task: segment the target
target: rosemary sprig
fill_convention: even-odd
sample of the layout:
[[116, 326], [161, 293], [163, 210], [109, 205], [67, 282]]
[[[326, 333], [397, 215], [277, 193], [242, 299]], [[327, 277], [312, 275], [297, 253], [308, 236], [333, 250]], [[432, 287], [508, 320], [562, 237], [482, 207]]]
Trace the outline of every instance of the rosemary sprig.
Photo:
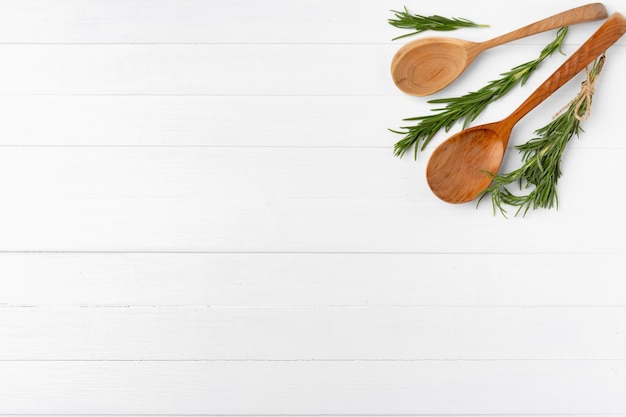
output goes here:
[[442, 129], [449, 131], [457, 122], [462, 121], [464, 128], [477, 117], [488, 105], [502, 97], [517, 85], [524, 85], [534, 71], [538, 68], [542, 61], [549, 57], [557, 50], [562, 53], [561, 49], [568, 31], [568, 27], [563, 27], [557, 31], [555, 39], [542, 50], [538, 58], [520, 65], [502, 74], [502, 78], [490, 82], [485, 86], [478, 90], [459, 97], [437, 99], [428, 101], [429, 103], [446, 105], [432, 110], [439, 113], [403, 119], [405, 121], [419, 121], [416, 125], [399, 127], [400, 130], [390, 130], [395, 133], [404, 135], [404, 137], [394, 145], [394, 154], [401, 158], [409, 149], [414, 148], [414, 156], [417, 160], [418, 150], [423, 150], [432, 138]]
[[[488, 173], [493, 179], [492, 185], [482, 193], [478, 203], [488, 194], [491, 194], [494, 215], [498, 209], [506, 218], [505, 205], [517, 207], [516, 217], [520, 212], [525, 216], [530, 209], [558, 207], [557, 184], [562, 174], [561, 169], [562, 156], [570, 140], [574, 135], [578, 136], [582, 130], [580, 124], [589, 113], [593, 91], [593, 86], [603, 66], [605, 57], [604, 55], [594, 61], [586, 81], [582, 83], [581, 93], [568, 105], [566, 110], [548, 124], [535, 132], [538, 136], [521, 145], [516, 147], [522, 154], [523, 166], [507, 174], [498, 174]], [[514, 183], [518, 183], [521, 189], [533, 189], [524, 195], [515, 195], [506, 187]]]
[[413, 32], [393, 38], [395, 40], [421, 33], [428, 30], [439, 31], [449, 31], [465, 27], [488, 27], [488, 25], [475, 23], [467, 19], [461, 18], [448, 18], [437, 15], [425, 16], [415, 14], [411, 15], [405, 6], [403, 11], [390, 10], [394, 13], [395, 19], [387, 19], [390, 25], [403, 29], [413, 29]]

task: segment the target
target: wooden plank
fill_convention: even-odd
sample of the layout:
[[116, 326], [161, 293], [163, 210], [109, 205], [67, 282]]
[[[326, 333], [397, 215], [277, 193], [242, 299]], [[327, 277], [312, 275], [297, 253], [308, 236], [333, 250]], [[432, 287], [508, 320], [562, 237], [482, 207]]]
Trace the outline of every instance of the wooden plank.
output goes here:
[[[351, 1], [338, 3], [330, 0], [293, 2], [282, 0], [274, 0], [263, 5], [253, 1], [216, 1], [194, 0], [174, 1], [143, 1], [139, 0], [123, 1], [78, 1], [70, 0], [58, 1], [53, 5], [44, 1], [28, 0], [22, 2], [4, 2], [0, 4], [1, 42], [36, 43], [174, 43], [284, 43], [389, 42], [395, 29], [386, 24], [389, 6], [372, 1], [364, 2]], [[382, 35], [382, 39], [376, 39], [372, 32]], [[320, 21], [325, 29], [320, 30]]]
[[[430, 196], [422, 176], [429, 148], [418, 163], [390, 156], [395, 136], [384, 129], [430, 110], [424, 101], [401, 95], [390, 82], [387, 63], [401, 43], [388, 40], [398, 32], [385, 23], [390, 8], [402, 8], [403, 2], [307, 0], [273, 2], [198, 0], [0, 0], [0, 107], [5, 119], [0, 129], [0, 297], [0, 414], [5, 415], [429, 415], [616, 415], [626, 413], [623, 277], [624, 196], [615, 192], [626, 148], [614, 127], [622, 115], [618, 100], [626, 93], [620, 66], [625, 40], [611, 50], [594, 102], [594, 116], [585, 126], [586, 134], [567, 155], [560, 191], [561, 212], [535, 213], [525, 219], [492, 218], [488, 205], [447, 206]], [[419, 12], [486, 18], [493, 28], [454, 33], [480, 41], [563, 9], [563, 5], [531, 0], [510, 19], [500, 18], [510, 5], [446, 0], [419, 5]], [[467, 92], [535, 55], [554, 36], [551, 32], [487, 53], [442, 97]], [[579, 90], [580, 76], [519, 125], [513, 145], [541, 125]], [[488, 111], [478, 122], [506, 115], [566, 57], [556, 55], [529, 83]], [[569, 53], [600, 24], [593, 23], [573, 31], [565, 51]], [[616, 0], [608, 0], [609, 11], [620, 10]]]
[[212, 45], [38, 45], [9, 45], [0, 45], [0, 52], [8, 63], [0, 68], [0, 90], [5, 94], [91, 94], [226, 95], [354, 95], [362, 94], [383, 95], [400, 95], [391, 82], [368, 85], [372, 80], [389, 80], [388, 67], [377, 65], [376, 62], [388, 62], [394, 46], [352, 45]]
[[624, 307], [623, 289], [624, 283], [620, 255], [556, 254], [374, 254], [214, 253], [178, 254], [170, 253], [0, 253], [1, 284], [0, 306], [120, 306], [303, 307], [517, 306]]
[[[316, 96], [115, 96], [56, 96], [0, 96], [0, 109], [5, 115], [5, 121], [0, 126], [0, 146], [126, 146], [273, 147], [387, 147], [391, 153], [391, 145], [401, 137], [388, 132], [388, 128], [397, 127], [410, 112], [428, 111], [409, 97], [362, 97], [340, 96], [331, 98]], [[600, 143], [613, 143], [619, 147], [624, 142], [608, 138]]]
[[3, 199], [40, 198], [117, 199], [121, 198], [142, 199], [207, 199], [217, 204], [221, 201], [278, 198], [312, 199], [319, 198], [413, 198], [421, 194], [418, 190], [409, 190], [405, 176], [419, 166], [411, 161], [400, 161], [394, 158], [389, 149], [313, 148], [255, 148], [251, 149], [229, 148], [123, 148], [37, 147], [31, 148], [11, 147], [3, 150], [0, 156], [0, 178], [17, 177], [20, 181], [1, 183]]
[[[431, 205], [439, 200], [427, 199], [430, 195], [422, 177], [425, 161], [396, 160], [387, 149], [367, 148], [259, 148], [251, 149], [229, 148], [123, 148], [11, 147], [4, 149], [0, 157], [0, 176], [4, 178], [19, 178], [19, 183], [7, 181], [1, 184], [2, 195], [6, 202], [23, 199], [134, 199], [211, 200], [217, 203], [241, 200], [362, 199], [368, 198], [373, 200], [394, 199], [409, 201], [420, 198], [422, 204]], [[602, 149], [577, 149], [565, 155], [563, 185], [565, 192], [574, 183], [585, 189], [585, 193], [577, 193], [575, 201], [587, 202], [586, 192], [593, 193], [592, 186], [608, 194], [615, 184], [598, 182], [578, 167], [585, 163], [593, 169], [604, 163], [607, 178], [618, 173], [618, 168], [613, 168], [626, 152], [622, 148], [609, 153]], [[507, 165], [513, 165], [516, 155], [511, 154]], [[424, 160], [428, 158], [430, 152], [424, 152]], [[444, 207], [468, 207], [462, 205]]]
[[[296, 2], [285, 0], [274, 0], [270, 3], [261, 3], [250, 0], [224, 1], [188, 0], [153, 1], [143, 0], [66, 0], [51, 2], [43, 0], [19, 0], [0, 2], [0, 43], [256, 43], [391, 43], [391, 38], [410, 32], [389, 26], [386, 20], [394, 16], [389, 9], [401, 10], [405, 3], [396, 0], [383, 4], [374, 0], [346, 0], [339, 2], [328, 0], [300, 0]], [[487, 0], [478, 0], [470, 3], [458, 0], [441, 1], [407, 5], [412, 12], [426, 15], [435, 14], [452, 17], [464, 16], [473, 20], [490, 24], [490, 28], [459, 30], [455, 36], [472, 40], [485, 40], [580, 4], [556, 4], [530, 0], [509, 19], [501, 19], [509, 10], [505, 4], [496, 4]], [[582, 42], [586, 37], [583, 29], [578, 29], [570, 35], [571, 41]], [[539, 44], [548, 42], [547, 38], [540, 35], [524, 41]], [[619, 10], [619, 1], [604, 1], [608, 10]], [[584, 30], [593, 30], [598, 24], [586, 24]]]
[[0, 307], [0, 359], [21, 361], [40, 360], [361, 360], [472, 360], [530, 359], [551, 360], [573, 359], [626, 360], [626, 307], [561, 308], [547, 307], [462, 307], [262, 308], [207, 307]]
[[[572, 416], [583, 417], [606, 417], [606, 414], [595, 414], [585, 413], [583, 414], [572, 414]], [[196, 414], [197, 416], [204, 417], [233, 417], [229, 414]], [[405, 416], [434, 417], [439, 417], [437, 414], [405, 414]], [[304, 415], [302, 414], [280, 414], [280, 417], [301, 417]], [[72, 414], [72, 417], [92, 417], [94, 414]], [[462, 414], [456, 413], [452, 416], [459, 417], [474, 417], [474, 415], [468, 414]], [[156, 414], [141, 414], [142, 417], [161, 417], [164, 415]], [[341, 417], [344, 415], [338, 414], [324, 414], [318, 416], [331, 417]], [[167, 417], [188, 417], [188, 415], [180, 414], [168, 414]], [[533, 417], [551, 417], [554, 415], [548, 414], [540, 414], [533, 414]], [[6, 414], [2, 417], [13, 417], [24, 416], [23, 414]], [[37, 416], [46, 417], [53, 417], [57, 415], [45, 414], [36, 414]], [[352, 415], [358, 417], [371, 417], [371, 414], [364, 414]], [[117, 414], [118, 416], [125, 417], [132, 417], [132, 415], [124, 414]], [[266, 414], [266, 416], [273, 417], [279, 417], [278, 415], [272, 415]], [[561, 414], [566, 416], [569, 414]]]
[[[5, 251], [224, 252], [295, 252], [404, 253], [512, 253], [530, 250], [534, 253], [596, 253], [619, 254], [625, 226], [616, 207], [604, 210], [605, 217], [592, 224], [582, 224], [580, 220], [597, 212], [583, 205], [584, 201], [567, 199], [568, 210], [537, 213], [530, 222], [519, 218], [511, 222], [492, 216], [490, 206], [476, 212], [473, 206], [458, 208], [411, 200], [384, 199], [369, 201], [353, 199], [275, 199], [270, 197], [270, 202], [255, 199], [223, 200], [125, 198], [101, 200], [66, 198], [21, 199], [4, 201], [0, 210], [4, 217], [0, 222], [4, 233], [0, 239], [0, 250]], [[518, 238], [527, 234], [542, 235], [542, 240], [529, 242]], [[410, 222], [418, 212], [431, 220]], [[498, 224], [500, 228], [486, 229], [488, 224]], [[426, 242], [420, 236], [434, 236]]]
[[626, 389], [626, 363], [622, 361], [465, 361], [369, 362], [351, 361], [329, 362], [304, 361], [290, 362], [0, 362], [0, 398], [5, 414], [55, 413], [60, 414], [310, 414], [320, 415], [459, 414], [618, 414], [626, 412], [626, 399], [623, 394]]
[[[232, 417], [232, 414], [196, 414], [196, 416], [203, 417]], [[606, 417], [606, 414], [595, 414], [585, 413], [583, 414], [572, 414], [572, 416], [583, 417]], [[285, 414], [275, 415], [265, 414], [269, 417], [302, 417], [304, 414]], [[434, 417], [439, 417], [437, 414], [405, 414], [405, 416]], [[72, 414], [72, 417], [90, 417], [95, 416], [92, 414]], [[329, 417], [341, 417], [344, 415], [338, 414], [321, 414], [318, 416]], [[141, 414], [142, 417], [162, 417], [162, 414]], [[167, 417], [188, 417], [188, 414], [168, 414]], [[468, 414], [462, 414], [456, 413], [452, 416], [459, 417], [474, 417], [474, 415]], [[533, 414], [533, 417], [551, 417], [554, 415], [548, 414], [540, 414]], [[24, 416], [23, 414], [4, 414], [3, 417], [13, 417]], [[356, 417], [372, 417], [372, 415], [360, 413], [352, 416]], [[53, 417], [57, 415], [45, 414], [36, 414], [36, 416], [47, 417]], [[122, 417], [133, 417], [133, 415], [123, 414], [115, 414]], [[566, 416], [569, 414], [561, 414]]]
[[[6, 116], [0, 127], [0, 146], [118, 146], [279, 147], [381, 147], [391, 151], [392, 145], [403, 137], [386, 130], [416, 123], [402, 121], [403, 118], [429, 114], [436, 107], [413, 97], [290, 96], [84, 96], [49, 95], [39, 96], [0, 96], [0, 111]], [[612, 134], [614, 127], [612, 120], [620, 120], [619, 106], [613, 105], [611, 87], [599, 82], [593, 106], [593, 117], [583, 123], [585, 130], [580, 139], [570, 143], [569, 148], [586, 147], [609, 149], [625, 148], [626, 144], [619, 135]], [[575, 90], [560, 93], [527, 121], [520, 123], [512, 140], [516, 144], [526, 141], [541, 124], [549, 122], [549, 117], [539, 116], [542, 110], [556, 109], [575, 95]], [[522, 101], [527, 91], [523, 90], [502, 101], [503, 112], [497, 106], [487, 110], [479, 120], [485, 122], [498, 119], [511, 107]], [[460, 129], [460, 124], [447, 133], [441, 132], [432, 143], [438, 143], [450, 134]]]
[[[569, 153], [560, 184], [560, 212], [543, 210], [525, 218], [506, 220], [492, 215], [489, 201], [476, 210], [474, 204], [450, 205], [440, 202], [429, 192], [423, 176], [423, 165], [409, 160], [400, 163], [385, 149], [333, 149], [113, 148], [5, 148], [0, 156], [0, 178], [19, 178], [18, 182], [6, 181], [0, 185], [3, 199], [0, 205], [0, 251], [116, 251], [305, 252], [535, 253], [621, 253], [626, 224], [620, 219], [624, 196], [616, 192], [613, 181], [599, 181], [588, 172], [603, 172], [603, 178], [619, 178], [623, 151], [606, 152], [587, 148]], [[541, 236], [530, 243], [519, 236]], [[586, 221], [594, 213], [601, 213], [594, 222]]]
[[[275, 44], [253, 45], [242, 44], [230, 45], [148, 45], [142, 44], [114, 45], [106, 44], [90, 45], [62, 44], [56, 45], [26, 44], [3, 44], [0, 48], [5, 63], [0, 69], [0, 90], [3, 95], [121, 95], [289, 95], [296, 96], [315, 95], [403, 96], [390, 79], [389, 64], [396, 49], [395, 45], [371, 45], [317, 44], [295, 45]], [[517, 45], [480, 57], [466, 74], [451, 86], [434, 97], [456, 96], [481, 87], [510, 68], [537, 57], [539, 53], [537, 46]], [[626, 87], [621, 84], [620, 63], [624, 56], [624, 45], [616, 45], [608, 50], [612, 60], [603, 72], [602, 80], [611, 86], [611, 97], [619, 97]], [[566, 60], [564, 56], [556, 55], [535, 75], [529, 87], [537, 85], [551, 73], [551, 69]]]

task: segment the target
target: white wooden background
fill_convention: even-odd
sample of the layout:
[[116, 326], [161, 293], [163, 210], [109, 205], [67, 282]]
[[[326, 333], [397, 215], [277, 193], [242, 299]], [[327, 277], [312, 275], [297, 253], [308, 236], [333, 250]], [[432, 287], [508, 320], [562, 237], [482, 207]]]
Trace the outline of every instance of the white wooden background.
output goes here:
[[[584, 135], [572, 143], [565, 156], [558, 211], [536, 211], [521, 219], [493, 216], [490, 204], [446, 205], [427, 189], [423, 174], [429, 153], [448, 135], [441, 133], [418, 159], [392, 157], [392, 145], [400, 137], [386, 130], [404, 124], [400, 119], [430, 112], [426, 99], [405, 96], [396, 90], [389, 76], [389, 61], [403, 41], [390, 42], [402, 32], [386, 24], [391, 10], [407, 6], [415, 13], [462, 17], [492, 25], [487, 29], [462, 29], [449, 35], [482, 41], [583, 2], [526, 0], [523, 4], [492, 0], [385, 1], [359, 0], [0, 0], [0, 415], [352, 415], [626, 415], [626, 228], [623, 178], [626, 144], [623, 134], [626, 56], [625, 40], [610, 48]], [[554, 31], [485, 52], [459, 81], [434, 97], [448, 97], [477, 89], [511, 67], [535, 58], [554, 35]], [[581, 75], [530, 114], [516, 127], [511, 144], [523, 143], [578, 91]], [[508, 114], [566, 58], [557, 54], [523, 87], [491, 107], [476, 123], [493, 121]], [[564, 52], [571, 54], [602, 22], [572, 26]], [[622, 0], [608, 0], [608, 12], [626, 12]], [[518, 153], [510, 149], [504, 167], [518, 166]]]

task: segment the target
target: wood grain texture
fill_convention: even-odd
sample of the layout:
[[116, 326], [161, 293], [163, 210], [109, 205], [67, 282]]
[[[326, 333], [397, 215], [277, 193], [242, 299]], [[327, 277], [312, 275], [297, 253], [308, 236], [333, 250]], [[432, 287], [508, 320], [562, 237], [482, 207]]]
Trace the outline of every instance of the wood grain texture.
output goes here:
[[[289, 147], [347, 147], [352, 148], [375, 147], [391, 151], [393, 143], [403, 137], [387, 131], [408, 124], [401, 119], [429, 113], [434, 106], [415, 101], [413, 97], [333, 96], [331, 100], [324, 96], [139, 96], [108, 95], [102, 96], [84, 95], [0, 96], [0, 109], [5, 116], [0, 128], [0, 146], [22, 146], [129, 147], [133, 146], [202, 147]], [[594, 116], [584, 123], [586, 133], [570, 143], [569, 148], [624, 149], [626, 145], [621, 136], [613, 134], [613, 126], [609, 121], [621, 117], [620, 108], [612, 104], [611, 96], [622, 92], [621, 84], [613, 85], [618, 77], [608, 65], [596, 87], [597, 92], [593, 105]], [[511, 140], [511, 145], [524, 143], [541, 122], [549, 122], [548, 114], [566, 103], [577, 87], [574, 82], [557, 93], [535, 112], [537, 116], [520, 122]], [[525, 98], [531, 90], [525, 89], [501, 100], [501, 106], [488, 109], [477, 121], [488, 122], [503, 117]], [[428, 147], [433, 147], [461, 128], [458, 124], [448, 134], [441, 132]], [[410, 163], [411, 155], [404, 159]]]
[[[512, 15], [509, 6], [488, 0], [477, 0], [470, 3], [460, 0], [450, 0], [409, 5], [398, 0], [384, 2], [355, 0], [311, 0], [258, 2], [247, 0], [222, 1], [218, 0], [183, 0], [179, 1], [113, 0], [106, 2], [95, 0], [66, 0], [54, 2], [43, 0], [28, 0], [16, 1], [6, 0], [0, 3], [0, 43], [149, 43], [172, 44], [189, 43], [254, 44], [289, 43], [294, 44], [313, 43], [392, 44], [391, 39], [401, 33], [409, 33], [392, 27], [385, 22], [393, 16], [389, 9], [401, 10], [405, 4], [412, 12], [426, 15], [463, 16], [489, 24], [490, 28], [481, 30], [465, 29], [455, 32], [455, 36], [481, 40], [516, 29], [529, 23], [560, 12], [579, 3], [549, 3], [539, 0], [529, 0]], [[621, 5], [618, 0], [603, 1], [609, 11], [617, 11]], [[550, 38], [539, 35], [524, 42], [540, 45]], [[571, 41], [578, 44], [586, 38], [585, 33], [573, 32]]]
[[79, 253], [0, 253], [0, 262], [3, 268], [0, 305], [12, 307], [62, 306], [141, 307], [271, 307], [275, 308], [402, 307], [625, 307], [626, 303], [623, 294], [626, 287], [622, 271], [614, 266], [620, 261], [620, 255], [596, 254], [399, 254], [292, 253]]
[[[348, 95], [401, 96], [390, 77], [389, 64], [396, 49], [395, 45], [331, 45], [317, 44], [295, 45], [272, 44], [254, 45], [241, 44], [225, 45], [100, 44], [93, 45], [59, 44], [52, 45], [30, 44], [22, 45], [6, 44], [0, 46], [0, 51], [7, 63], [0, 68], [0, 88], [3, 95], [184, 95], [320, 96]], [[478, 83], [464, 74], [455, 87], [465, 89], [460, 92], [479, 88], [489, 80], [519, 64], [536, 58], [541, 49], [536, 47], [526, 46], [516, 50], [507, 50], [508, 58], [500, 53], [502, 63], [495, 67], [490, 62], [495, 54], [491, 54], [473, 65], [472, 69], [479, 74]], [[549, 72], [532, 78], [539, 82], [546, 78]], [[459, 94], [453, 89], [445, 89], [446, 96]], [[624, 51], [624, 46], [616, 45], [609, 51]], [[564, 60], [557, 55], [553, 61], [560, 63]]]
[[339, 307], [311, 308], [193, 307], [7, 307], [1, 308], [0, 323], [0, 357], [7, 361], [74, 360], [150, 360], [223, 361], [324, 360], [383, 361], [428, 360], [513, 360], [529, 359], [554, 360], [575, 359], [596, 360], [626, 360], [626, 307], [508, 307]]
[[[0, 415], [146, 416], [337, 416], [618, 415], [626, 413], [623, 256], [625, 228], [619, 184], [626, 146], [617, 131], [622, 116], [624, 39], [610, 49], [584, 135], [572, 143], [564, 161], [559, 211], [535, 212], [523, 219], [494, 218], [488, 205], [450, 207], [429, 194], [424, 177], [425, 163], [435, 145], [457, 130], [439, 134], [417, 161], [391, 156], [396, 135], [386, 130], [403, 125], [402, 119], [429, 113], [434, 106], [398, 92], [389, 76], [390, 60], [401, 43], [390, 40], [400, 32], [385, 21], [406, 3], [369, 0], [232, 0], [0, 0], [0, 113], [0, 404]], [[460, 30], [452, 35], [479, 42], [580, 4], [530, 0], [512, 12], [510, 4], [488, 0], [447, 0], [406, 6], [417, 13], [464, 17], [492, 25], [488, 28]], [[543, 33], [482, 54], [467, 73], [437, 97], [455, 96], [477, 88], [515, 65], [535, 58], [554, 33]], [[522, 120], [510, 146], [524, 142], [578, 91], [580, 75]], [[545, 63], [528, 83], [486, 111], [475, 123], [496, 121], [518, 106], [567, 57], [558, 55]], [[570, 55], [600, 24], [582, 23], [570, 32], [564, 52]], [[609, 12], [622, 11], [618, 0], [604, 2]], [[513, 156], [504, 163], [511, 169], [519, 161]]]
[[[594, 3], [567, 10], [515, 30], [481, 42], [472, 42], [456, 38], [446, 37], [426, 37], [408, 42], [399, 48], [392, 60], [391, 67], [391, 73], [393, 81], [400, 90], [408, 94], [418, 96], [428, 96], [445, 88], [461, 75], [480, 53], [497, 46], [550, 30], [591, 21], [607, 19], [607, 11], [602, 3]], [[610, 45], [617, 41], [616, 37], [611, 41]], [[563, 77], [563, 83], [570, 78]], [[596, 50], [594, 57], [599, 55]], [[606, 45], [601, 50], [607, 49]], [[574, 72], [579, 73], [580, 69]]]
[[[68, 96], [64, 95], [20, 96], [0, 96], [0, 109], [6, 118], [0, 126], [0, 146], [94, 146], [111, 147], [115, 146], [224, 147], [376, 147], [389, 149], [397, 137], [386, 128], [396, 126], [409, 111], [419, 111], [420, 105], [404, 97], [372, 97], [334, 96], [332, 100], [322, 96], [128, 96], [112, 95], [98, 96], [90, 95]], [[625, 144], [609, 137], [599, 142], [595, 146], [619, 146]], [[376, 117], [370, 117], [371, 109], [376, 109]], [[32, 115], [37, 114], [37, 122], [33, 124]]]
[[[527, 114], [555, 92], [563, 85], [594, 62], [626, 32], [626, 19], [621, 13], [613, 13], [604, 24], [553, 73], [510, 115], [500, 121], [468, 128], [452, 136], [437, 147], [429, 159], [427, 170], [427, 181], [432, 192], [444, 201], [451, 203], [465, 203], [476, 199], [489, 188], [494, 178], [483, 175], [485, 172], [498, 174], [514, 126]], [[551, 205], [559, 200], [549, 199]], [[540, 189], [540, 181], [533, 181]], [[589, 80], [590, 86], [596, 80]]]
[[[18, 414], [49, 413], [51, 409], [63, 414], [183, 414], [356, 415], [388, 415], [471, 414], [475, 415], [540, 414], [623, 414], [626, 409], [624, 396], [626, 364], [622, 361], [522, 361], [364, 362], [353, 361], [323, 362], [309, 361], [245, 362], [0, 362], [0, 399], [7, 413]], [[33, 401], [33, 392], [37, 392], [38, 401]]]
[[[312, 252], [508, 253], [527, 252], [570, 253], [620, 253], [625, 224], [618, 221], [624, 196], [612, 192], [614, 185], [608, 182], [597, 183], [594, 177], [572, 168], [584, 163], [588, 170], [604, 170], [606, 175], [617, 177], [624, 151], [585, 150], [571, 153], [569, 164], [563, 167], [569, 174], [561, 181], [561, 210], [533, 213], [532, 217], [507, 220], [494, 216], [488, 203], [476, 209], [474, 205], [450, 206], [440, 202], [426, 191], [425, 180], [414, 162], [399, 163], [384, 149], [320, 149], [76, 148], [6, 148], [0, 157], [0, 177], [19, 178], [19, 182], [4, 182], [2, 189], [0, 249], [7, 251], [97, 251]], [[589, 223], [582, 220], [597, 208], [599, 198], [611, 195], [602, 216]], [[529, 247], [526, 239], [511, 239], [517, 234], [542, 234], [543, 238]], [[440, 215], [427, 222], [414, 215], [436, 209]]]

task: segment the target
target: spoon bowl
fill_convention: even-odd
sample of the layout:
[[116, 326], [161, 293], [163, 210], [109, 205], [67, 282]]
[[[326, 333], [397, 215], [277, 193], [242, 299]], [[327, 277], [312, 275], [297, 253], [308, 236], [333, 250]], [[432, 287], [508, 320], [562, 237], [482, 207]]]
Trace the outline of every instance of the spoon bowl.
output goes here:
[[568, 10], [487, 41], [477, 43], [453, 38], [439, 37], [422, 38], [408, 43], [401, 47], [393, 57], [391, 65], [391, 73], [393, 81], [400, 90], [408, 94], [418, 96], [425, 96], [441, 90], [454, 81], [471, 63], [478, 54], [490, 48], [528, 36], [569, 25], [607, 18], [607, 11], [601, 3], [593, 3]]
[[491, 182], [491, 177], [486, 173], [498, 171], [506, 149], [505, 139], [508, 133], [499, 131], [500, 124], [491, 124], [465, 130], [451, 137], [434, 152], [427, 167], [427, 177], [429, 186], [441, 200], [451, 203], [461, 203], [475, 199], [481, 191], [487, 188]]
[[452, 136], [437, 147], [430, 157], [426, 172], [428, 185], [436, 196], [449, 203], [463, 203], [473, 200], [491, 184], [489, 173], [498, 173], [513, 127], [519, 120], [587, 66], [626, 33], [626, 18], [619, 13], [614, 13], [610, 18], [509, 116], [501, 121], [466, 129]]
[[465, 69], [477, 55], [476, 43], [445, 37], [433, 37], [415, 40], [406, 44], [398, 50], [392, 61], [392, 78], [399, 89], [412, 95], [423, 96], [431, 94], [452, 83]]

